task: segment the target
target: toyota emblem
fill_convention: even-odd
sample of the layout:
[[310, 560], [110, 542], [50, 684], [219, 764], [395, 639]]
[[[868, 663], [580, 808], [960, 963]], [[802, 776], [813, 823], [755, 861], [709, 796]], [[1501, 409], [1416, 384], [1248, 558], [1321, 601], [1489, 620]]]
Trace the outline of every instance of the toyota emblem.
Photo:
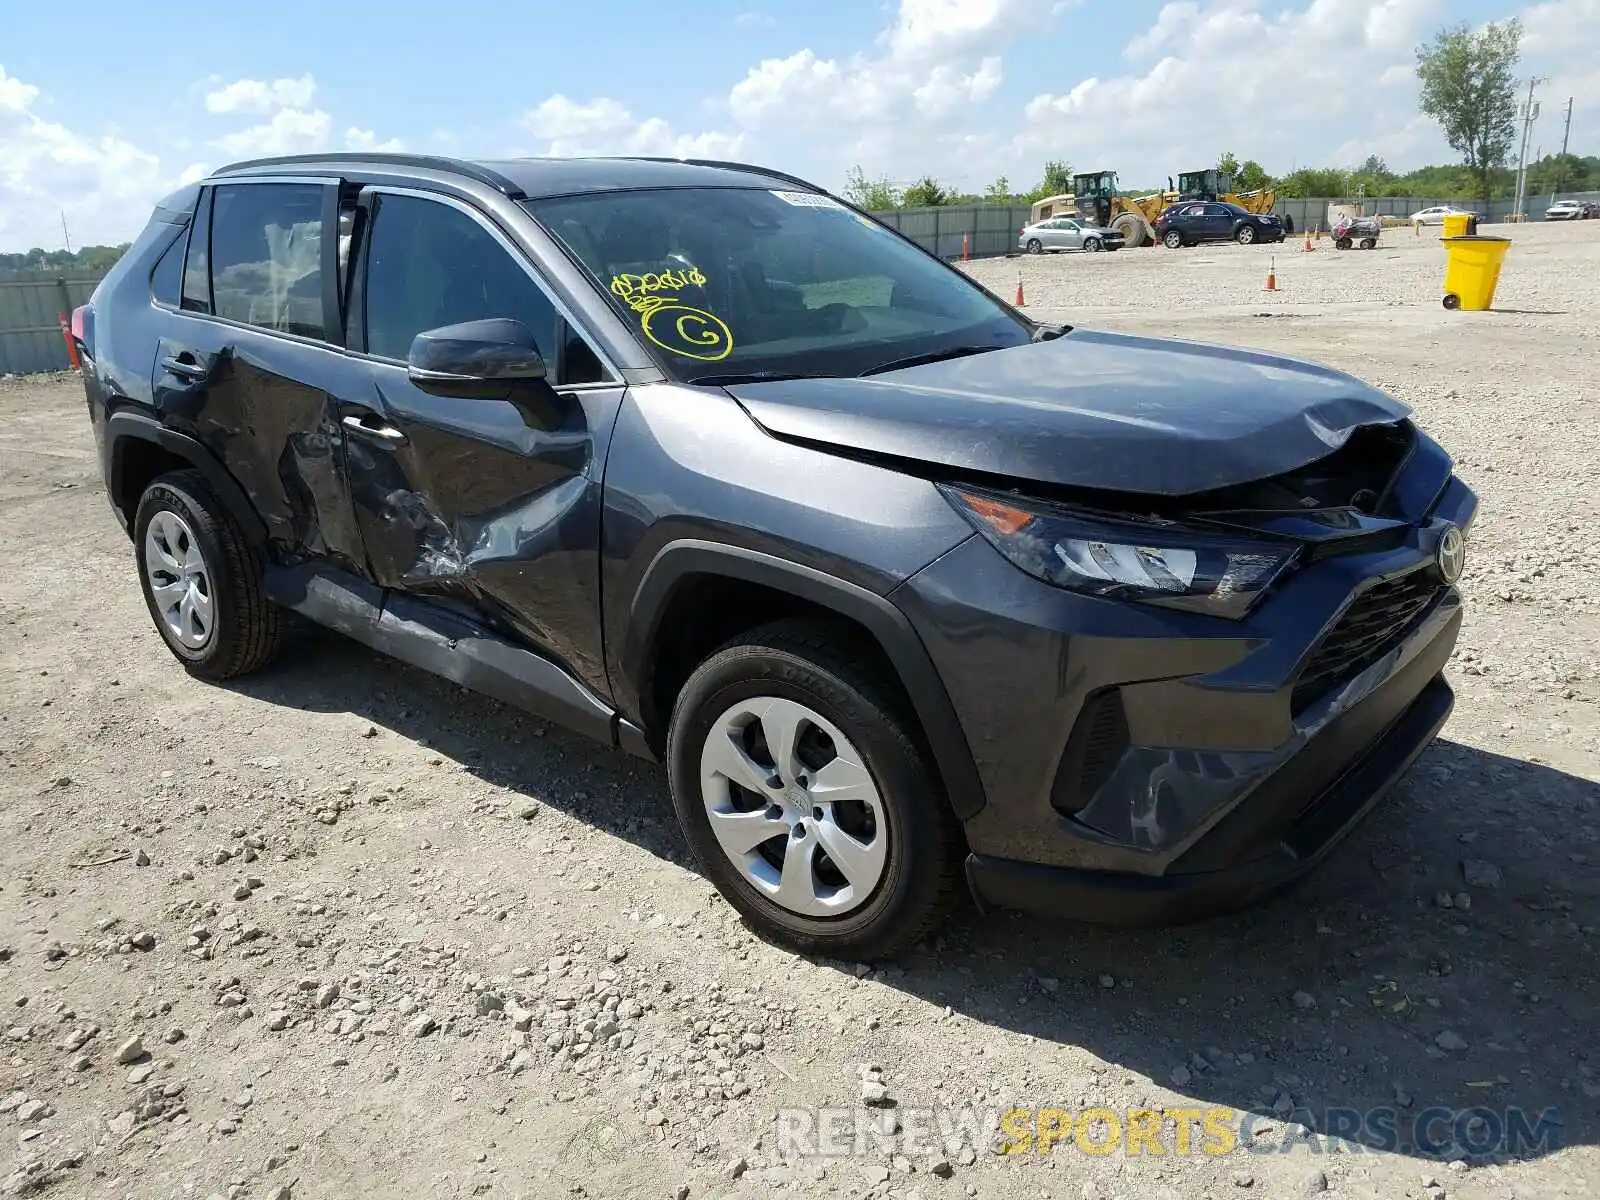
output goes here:
[[1465, 559], [1465, 539], [1459, 528], [1448, 524], [1439, 540], [1437, 551], [1437, 567], [1440, 575], [1447, 584], [1454, 584], [1462, 575]]

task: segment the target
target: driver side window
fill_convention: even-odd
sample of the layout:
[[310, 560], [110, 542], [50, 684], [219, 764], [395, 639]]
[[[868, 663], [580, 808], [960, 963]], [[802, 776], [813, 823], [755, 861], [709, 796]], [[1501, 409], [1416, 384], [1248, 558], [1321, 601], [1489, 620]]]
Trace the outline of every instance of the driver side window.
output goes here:
[[[590, 345], [565, 325], [548, 296], [504, 245], [474, 218], [447, 204], [420, 197], [380, 193], [369, 239], [364, 292], [367, 352], [404, 363], [415, 335], [430, 329], [487, 318], [513, 318], [528, 326], [557, 383], [599, 382], [606, 375]], [[557, 379], [558, 348], [563, 365]]]

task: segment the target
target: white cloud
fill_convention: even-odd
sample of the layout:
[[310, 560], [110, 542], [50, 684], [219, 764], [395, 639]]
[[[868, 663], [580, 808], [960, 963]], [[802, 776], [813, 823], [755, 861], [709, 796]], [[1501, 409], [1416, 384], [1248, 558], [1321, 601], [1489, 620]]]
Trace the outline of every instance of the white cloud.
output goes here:
[[37, 245], [50, 249], [62, 244], [61, 216], [64, 212], [75, 245], [121, 242], [134, 236], [156, 198], [178, 185], [178, 180], [164, 172], [158, 157], [114, 132], [90, 137], [38, 116], [39, 88], [12, 76], [0, 65], [0, 248], [23, 251]]
[[[1444, 0], [1308, 0], [1304, 5], [1267, 13], [1257, 0], [1213, 0], [1203, 3], [1168, 3], [1150, 30], [1129, 41], [1124, 57], [1149, 66], [1140, 73], [1085, 78], [1063, 92], [1038, 94], [1027, 104], [1016, 150], [1035, 156], [1060, 146], [1062, 129], [1071, 129], [1073, 160], [1083, 166], [1114, 165], [1128, 184], [1154, 183], [1176, 172], [1212, 162], [1226, 149], [1259, 160], [1280, 173], [1298, 165], [1327, 163], [1336, 151], [1358, 160], [1383, 143], [1396, 159], [1437, 158], [1445, 152], [1434, 126], [1416, 120], [1414, 49], [1441, 16]], [[1204, 122], [1174, 114], [1207, 113]]]
[[216, 114], [264, 114], [280, 108], [310, 108], [315, 92], [315, 80], [308, 74], [297, 78], [284, 78], [268, 81], [241, 79], [207, 93], [204, 100], [207, 111]]
[[329, 113], [319, 109], [310, 111], [294, 108], [281, 108], [269, 120], [216, 138], [214, 144], [225, 153], [239, 157], [260, 157], [321, 151], [328, 147], [331, 124]]
[[398, 138], [379, 139], [374, 131], [352, 126], [346, 130], [344, 138], [344, 148], [353, 151], [376, 152], [397, 152], [404, 149], [404, 143]]
[[757, 27], [771, 27], [776, 25], [776, 19], [767, 12], [756, 10], [748, 10], [737, 13], [735, 17], [735, 25], [748, 28]]
[[717, 158], [737, 157], [742, 151], [743, 135], [711, 131], [689, 134], [677, 133], [670, 124], [661, 118], [636, 119], [629, 109], [618, 101], [605, 96], [581, 103], [561, 94], [550, 96], [523, 116], [523, 126], [533, 135], [548, 142], [543, 153], [561, 158], [591, 155], [628, 155]]

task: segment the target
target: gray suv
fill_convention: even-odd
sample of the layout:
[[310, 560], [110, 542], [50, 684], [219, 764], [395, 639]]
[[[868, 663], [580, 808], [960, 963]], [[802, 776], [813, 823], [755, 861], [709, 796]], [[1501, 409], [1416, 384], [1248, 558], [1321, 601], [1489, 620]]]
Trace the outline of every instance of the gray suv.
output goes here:
[[863, 959], [888, 955], [924, 934], [966, 884], [981, 902], [1113, 923], [1181, 920], [1249, 902], [1289, 883], [1325, 855], [1424, 750], [1452, 706], [1442, 671], [1462, 622], [1457, 577], [1477, 500], [1399, 403], [1344, 374], [1273, 356], [1035, 322], [872, 218], [797, 178], [744, 164], [646, 159], [476, 162], [353, 153], [240, 162], [170, 196], [73, 322], [111, 506], [125, 527], [154, 627], [189, 673], [213, 682], [265, 667], [286, 643], [288, 612], [666, 767], [678, 821], [703, 871], [757, 930], [802, 950]]

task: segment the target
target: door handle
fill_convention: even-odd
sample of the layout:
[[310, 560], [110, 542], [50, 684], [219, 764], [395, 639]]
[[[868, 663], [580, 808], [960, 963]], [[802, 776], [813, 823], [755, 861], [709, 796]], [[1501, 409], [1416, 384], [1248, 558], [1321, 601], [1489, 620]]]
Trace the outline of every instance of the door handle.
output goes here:
[[360, 415], [346, 415], [342, 422], [345, 427], [355, 432], [389, 442], [398, 443], [406, 440], [404, 433], [398, 429], [384, 422], [375, 413]]
[[194, 360], [193, 356], [186, 353], [165, 357], [161, 363], [163, 370], [190, 382], [203, 382], [210, 374], [209, 368]]

